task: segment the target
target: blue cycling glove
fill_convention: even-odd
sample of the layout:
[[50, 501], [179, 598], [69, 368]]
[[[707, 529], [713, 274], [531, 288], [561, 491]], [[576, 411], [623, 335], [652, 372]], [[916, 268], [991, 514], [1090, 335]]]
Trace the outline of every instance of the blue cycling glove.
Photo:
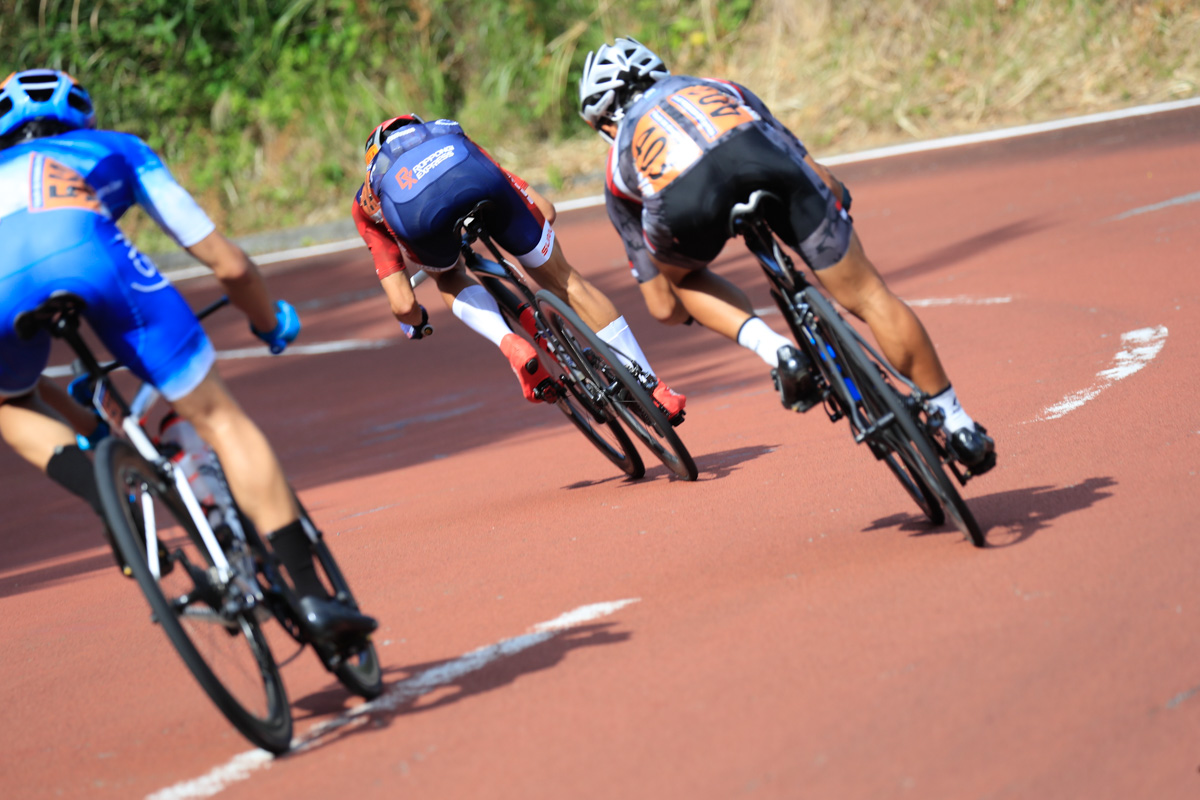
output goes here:
[[275, 304], [277, 324], [274, 329], [268, 332], [258, 331], [252, 323], [250, 327], [254, 335], [268, 345], [272, 354], [282, 353], [285, 349], [297, 336], [301, 329], [301, 323], [298, 315], [293, 306], [283, 300], [277, 300]]

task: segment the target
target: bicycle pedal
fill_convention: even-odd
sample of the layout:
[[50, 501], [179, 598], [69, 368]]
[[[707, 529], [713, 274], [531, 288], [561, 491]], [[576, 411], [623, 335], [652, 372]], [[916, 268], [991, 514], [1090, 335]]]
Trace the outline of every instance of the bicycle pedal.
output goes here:
[[540, 383], [534, 391], [535, 398], [544, 402], [554, 402], [561, 396], [559, 386], [552, 378], [547, 378]]

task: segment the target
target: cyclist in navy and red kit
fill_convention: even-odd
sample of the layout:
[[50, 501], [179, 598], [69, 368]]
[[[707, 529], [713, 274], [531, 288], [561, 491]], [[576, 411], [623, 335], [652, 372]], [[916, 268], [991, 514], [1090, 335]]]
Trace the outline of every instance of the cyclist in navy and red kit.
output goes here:
[[451, 119], [427, 123], [411, 113], [382, 122], [366, 140], [365, 155], [368, 173], [353, 202], [352, 212], [359, 231], [371, 250], [377, 274], [395, 315], [409, 339], [421, 339], [428, 313], [415, 299], [407, 269], [422, 270], [434, 276], [445, 303], [460, 320], [501, 349], [521, 383], [524, 396], [535, 403], [542, 397], [538, 387], [551, 378], [530, 343], [510, 331], [493, 297], [470, 277], [460, 256], [461, 236], [454, 224], [483, 199], [493, 202], [487, 223], [494, 241], [516, 258], [538, 284], [569, 303], [583, 321], [624, 358], [634, 361], [648, 378], [651, 395], [674, 423], [682, 419], [686, 398], [656, 378], [629, 327], [610, 300], [569, 264], [551, 226], [555, 216], [554, 206], [515, 175], [503, 169]]
[[771, 227], [799, 254], [837, 301], [869, 325], [885, 356], [943, 411], [950, 448], [974, 475], [995, 465], [994, 441], [963, 410], [924, 327], [909, 307], [889, 290], [862, 248], [849, 216], [850, 196], [844, 185], [812, 158], [802, 143], [770, 113], [766, 105], [747, 88], [728, 81], [671, 75], [657, 55], [632, 38], [619, 38], [588, 55], [580, 82], [581, 116], [613, 146], [609, 154], [605, 195], [609, 216], [623, 240], [634, 273], [652, 316], [669, 325], [695, 320], [757, 353], [775, 372], [785, 406], [805, 410], [813, 398], [790, 396], [805, 371], [802, 353], [758, 318], [744, 292], [706, 268], [730, 237], [728, 222], [733, 206], [761, 188], [783, 199], [784, 207], [767, 211]]
[[247, 316], [252, 332], [279, 353], [301, 330], [295, 311], [285, 301], [272, 301], [260, 272], [239, 247], [224, 237], [146, 143], [129, 134], [97, 130], [90, 96], [69, 74], [51, 70], [25, 70], [0, 82], [0, 324], [0, 436], [28, 461], [101, 513], [92, 462], [76, 443], [75, 433], [51, 409], [71, 404], [66, 395], [40, 379], [51, 349], [51, 335], [43, 330], [28, 342], [16, 336], [14, 320], [63, 289], [85, 301], [83, 315], [108, 350], [142, 379], [152, 384], [217, 452], [239, 506], [271, 542], [300, 594], [298, 610], [313, 637], [328, 641], [370, 633], [376, 621], [328, 597], [315, 572], [308, 541], [289, 488], [270, 444], [233, 398], [214, 369], [215, 349], [185, 301], [158, 269], [127, 240], [115, 223], [132, 205], [139, 205], [179, 244], [212, 269], [234, 303]]

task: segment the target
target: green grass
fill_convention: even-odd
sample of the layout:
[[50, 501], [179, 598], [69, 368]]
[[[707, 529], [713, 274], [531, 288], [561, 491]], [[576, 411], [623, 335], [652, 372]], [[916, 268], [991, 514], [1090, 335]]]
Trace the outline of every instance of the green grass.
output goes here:
[[[676, 72], [732, 77], [754, 89], [820, 156], [904, 140], [949, 134], [1196, 94], [1200, 76], [1200, 7], [1189, 0], [802, 0], [790, 4], [736, 0], [289, 0], [0, 0], [0, 62], [13, 70], [42, 64], [70, 70], [93, 92], [102, 126], [135, 132], [157, 148], [213, 217], [235, 235], [341, 218], [362, 172], [361, 142], [377, 121], [401, 111], [456, 118], [503, 163], [559, 195], [596, 190], [590, 176], [602, 166], [604, 147], [576, 116], [575, 86], [585, 53], [616, 35], [632, 33], [659, 51]], [[151, 251], [169, 247], [143, 216], [128, 226], [139, 244]]]

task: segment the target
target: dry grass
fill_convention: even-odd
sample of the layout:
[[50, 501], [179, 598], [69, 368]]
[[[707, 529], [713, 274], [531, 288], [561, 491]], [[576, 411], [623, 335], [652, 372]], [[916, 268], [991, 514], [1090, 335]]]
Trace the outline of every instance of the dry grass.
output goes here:
[[[697, 35], [672, 66], [676, 72], [729, 77], [750, 87], [821, 157], [893, 143], [982, 130], [1200, 94], [1200, 5], [1192, 0], [811, 0], [761, 0], [747, 25], [721, 42]], [[506, 165], [560, 200], [598, 192], [606, 146], [580, 122], [577, 135], [562, 142], [537, 141], [517, 132], [504, 141], [481, 142]], [[225, 187], [226, 192], [242, 191], [237, 219], [219, 220], [239, 234], [276, 226], [266, 221], [287, 219], [292, 224], [309, 224], [344, 218], [352, 186], [339, 193], [315, 186], [307, 206], [281, 212], [270, 205], [271, 180], [303, 180], [279, 165], [304, 163], [318, 143], [282, 134], [266, 151], [256, 187]], [[167, 250], [143, 222], [143, 247]]]

